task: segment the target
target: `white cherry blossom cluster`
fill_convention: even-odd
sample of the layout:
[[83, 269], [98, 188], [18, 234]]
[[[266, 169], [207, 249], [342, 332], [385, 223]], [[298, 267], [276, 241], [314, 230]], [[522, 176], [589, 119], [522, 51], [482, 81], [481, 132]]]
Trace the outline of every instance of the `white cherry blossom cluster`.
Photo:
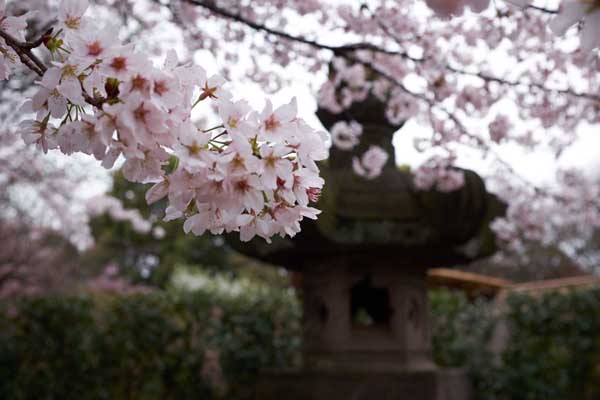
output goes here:
[[465, 12], [465, 9], [469, 9], [474, 12], [480, 12], [488, 8], [491, 0], [425, 0], [426, 4], [439, 15], [443, 17], [449, 17], [461, 15]]
[[495, 118], [488, 126], [489, 130], [489, 135], [491, 140], [496, 143], [500, 143], [508, 137], [509, 133], [512, 128], [512, 124], [509, 118], [505, 115], [499, 114]]
[[367, 79], [367, 72], [363, 65], [359, 64], [352, 64], [341, 58], [333, 58], [332, 65], [335, 71], [333, 78], [325, 83], [321, 88], [319, 94], [319, 104], [334, 113], [339, 113], [349, 107], [354, 103], [362, 102], [367, 98], [372, 86], [372, 82]]
[[416, 170], [414, 178], [415, 185], [418, 189], [425, 190], [435, 189], [444, 192], [450, 192], [461, 188], [464, 184], [464, 175], [462, 171], [451, 167], [456, 157], [449, 157], [433, 156]]
[[96, 217], [106, 214], [116, 221], [120, 221], [129, 222], [134, 231], [141, 234], [146, 234], [150, 232], [152, 228], [152, 223], [144, 218], [137, 209], [129, 209], [125, 208], [122, 202], [117, 198], [105, 195], [100, 195], [89, 200], [87, 207], [89, 217]]
[[[316, 132], [297, 116], [296, 100], [275, 109], [269, 101], [261, 112], [252, 109], [246, 101], [238, 100], [224, 87], [225, 79], [218, 75], [208, 77], [201, 67], [194, 65], [180, 65], [174, 52], [170, 51], [163, 66], [157, 68], [147, 56], [130, 44], [122, 44], [117, 37], [118, 29], [110, 24], [103, 27], [85, 15], [88, 5], [87, 0], [63, 0], [60, 4], [57, 27], [43, 42], [54, 62], [50, 68], [36, 64], [41, 77], [38, 90], [25, 106], [37, 116], [21, 123], [21, 132], [25, 142], [38, 145], [42, 150], [57, 149], [66, 154], [78, 152], [92, 155], [109, 169], [120, 156], [124, 158], [123, 173], [128, 180], [136, 182], [155, 182], [146, 197], [149, 203], [168, 197], [167, 219], [184, 218], [184, 230], [201, 236], [206, 230], [212, 233], [239, 232], [242, 240], [249, 240], [257, 235], [269, 241], [273, 235], [293, 236], [300, 231], [300, 221], [305, 217], [315, 219], [320, 211], [309, 205], [318, 200], [324, 181], [315, 162], [326, 158], [325, 134]], [[207, 129], [191, 118], [193, 108], [208, 102], [216, 107], [220, 122]], [[7, 43], [0, 42], [0, 71], [17, 62]], [[0, 18], [3, 32], [22, 40], [23, 18], [5, 29], [7, 19]]]
[[331, 127], [330, 132], [332, 140], [332, 144], [338, 149], [346, 151], [352, 150], [359, 142], [363, 131], [362, 125], [355, 121], [348, 122], [344, 121], [339, 121]]
[[512, 196], [505, 216], [495, 219], [490, 226], [496, 235], [498, 240], [509, 250], [515, 253], [519, 253], [525, 248], [525, 244], [533, 242], [547, 244], [556, 240], [555, 234], [556, 230], [552, 227], [552, 219], [562, 214], [560, 209], [560, 205], [546, 198], [540, 198], [524, 192], [518, 189], [508, 189], [502, 196], [505, 200], [508, 195]]
[[[581, 30], [581, 47], [585, 50], [591, 50], [600, 46], [600, 1], [596, 0], [563, 0], [560, 4], [560, 8], [558, 14], [548, 26], [556, 35], [562, 36], [573, 26], [583, 21], [583, 27]], [[425, 0], [426, 4], [440, 17], [445, 18], [462, 15], [466, 9], [479, 13], [489, 8], [490, 0]], [[532, 4], [532, 0], [506, 0], [506, 2], [524, 8]]]
[[375, 145], [371, 145], [370, 148], [359, 157], [353, 157], [353, 171], [358, 175], [366, 179], [372, 180], [380, 176], [385, 165], [389, 158], [388, 153], [382, 148]]
[[[580, 124], [598, 124], [600, 120], [599, 106], [600, 80], [597, 52], [574, 51], [571, 38], [556, 38], [575, 23], [572, 32], [581, 27], [584, 49], [586, 40], [599, 40], [596, 0], [521, 1], [522, 11], [504, 1], [472, 0], [402, 0], [369, 2], [312, 0], [313, 7], [305, 7], [305, 2], [289, 0], [258, 0], [246, 3], [232, 0], [194, 0], [180, 14], [189, 18], [191, 9], [197, 14], [184, 22], [174, 18], [188, 38], [200, 38], [225, 59], [237, 59], [239, 51], [222, 45], [222, 31], [204, 29], [202, 21], [210, 17], [225, 24], [229, 37], [281, 65], [300, 65], [310, 73], [326, 71], [328, 79], [320, 92], [319, 105], [336, 114], [348, 113], [371, 93], [386, 103], [386, 118], [394, 125], [409, 119], [432, 128], [433, 134], [415, 142], [418, 151], [433, 154], [452, 152], [461, 148], [480, 149], [482, 157], [495, 168], [486, 178], [500, 177], [511, 182], [507, 187], [532, 185], [503, 160], [495, 144], [517, 145], [527, 150], [550, 148], [557, 158], [566, 143], [571, 144]], [[560, 205], [549, 210], [542, 205], [555, 190], [521, 190], [518, 196], [502, 187], [498, 191], [509, 204], [515, 200], [519, 205], [509, 212], [504, 238], [522, 236], [533, 241], [549, 235], [539, 235], [540, 224], [550, 224], [549, 218], [532, 218], [541, 210], [548, 215], [560, 215], [565, 227], [597, 225], [598, 219], [586, 214], [598, 215], [598, 197], [584, 196], [588, 201], [578, 201], [580, 190], [598, 185], [588, 179], [587, 185], [569, 189], [577, 198], [561, 197]], [[426, 187], [440, 186], [447, 189], [459, 187], [463, 176], [451, 167], [446, 156], [426, 163], [419, 171], [419, 182]], [[247, 76], [261, 84], [274, 80], [273, 74], [255, 74], [263, 65], [263, 58], [251, 57]], [[429, 4], [444, 20], [434, 19], [419, 6]], [[480, 12], [477, 17], [448, 19], [464, 12]], [[267, 31], [278, 39], [266, 46], [263, 33]], [[521, 218], [525, 204], [534, 210], [532, 217]], [[241, 22], [236, 26], [229, 26], [232, 14]], [[476, 122], [490, 129], [474, 129]], [[508, 117], [494, 116], [499, 111]], [[509, 112], [511, 105], [519, 113]], [[190, 40], [190, 47], [199, 42]]]

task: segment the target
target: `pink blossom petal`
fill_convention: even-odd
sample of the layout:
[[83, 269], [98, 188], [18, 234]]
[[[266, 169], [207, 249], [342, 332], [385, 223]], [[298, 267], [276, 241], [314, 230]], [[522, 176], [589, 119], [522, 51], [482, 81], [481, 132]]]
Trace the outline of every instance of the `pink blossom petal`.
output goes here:
[[145, 197], [148, 204], [152, 204], [159, 200], [163, 198], [167, 195], [169, 190], [169, 186], [167, 181], [163, 181], [156, 184], [151, 188], [147, 191]]
[[67, 110], [67, 100], [57, 92], [50, 93], [48, 100], [48, 107], [50, 111], [52, 117], [59, 118], [63, 117]]
[[82, 95], [82, 91], [81, 86], [78, 79], [74, 77], [68, 77], [64, 78], [57, 88], [59, 92], [74, 104], [82, 106], [85, 105], [85, 100]]
[[42, 79], [41, 84], [42, 86], [47, 88], [50, 89], [54, 89], [59, 83], [62, 74], [61, 69], [54, 67], [47, 70]]

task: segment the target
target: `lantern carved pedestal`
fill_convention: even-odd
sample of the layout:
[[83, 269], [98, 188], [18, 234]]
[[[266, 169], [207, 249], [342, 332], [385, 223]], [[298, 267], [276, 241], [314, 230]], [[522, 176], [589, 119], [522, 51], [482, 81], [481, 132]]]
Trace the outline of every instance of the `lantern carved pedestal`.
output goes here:
[[[353, 106], [347, 114], [364, 126], [360, 147], [350, 152], [332, 149], [328, 163], [321, 168], [327, 185], [318, 206], [323, 212], [318, 221], [303, 223], [302, 231], [294, 240], [280, 239], [269, 245], [258, 239], [248, 243], [230, 242], [239, 250], [254, 257], [300, 272], [302, 276], [303, 322], [303, 368], [295, 370], [263, 372], [257, 388], [257, 400], [277, 399], [436, 400], [466, 400], [470, 398], [470, 386], [466, 371], [441, 369], [432, 362], [425, 281], [427, 268], [459, 265], [489, 254], [494, 250], [494, 239], [488, 227], [489, 222], [504, 211], [504, 206], [493, 196], [488, 194], [481, 178], [471, 171], [465, 171], [465, 187], [450, 193], [415, 190], [411, 174], [396, 167], [391, 139], [398, 127], [387, 124], [381, 104], [370, 98], [362, 104]], [[377, 144], [388, 151], [390, 158], [379, 179], [369, 181], [352, 174], [352, 156], [361, 154], [372, 144]], [[319, 116], [327, 128], [344, 117], [319, 110]]]
[[304, 338], [304, 368], [299, 371], [281, 371], [262, 374], [256, 399], [409, 399], [464, 400], [469, 398], [469, 383], [464, 371], [439, 370], [431, 361], [430, 340], [427, 327], [425, 269], [367, 258], [341, 256], [303, 270]]

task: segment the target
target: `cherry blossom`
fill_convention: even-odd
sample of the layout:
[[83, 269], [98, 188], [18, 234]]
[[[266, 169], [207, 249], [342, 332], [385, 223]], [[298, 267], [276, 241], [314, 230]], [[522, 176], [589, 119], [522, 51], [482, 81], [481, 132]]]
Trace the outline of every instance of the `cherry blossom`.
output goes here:
[[416, 187], [423, 190], [437, 189], [442, 192], [450, 192], [458, 189], [462, 187], [464, 183], [464, 175], [461, 171], [451, 167], [454, 160], [454, 156], [446, 157], [433, 156], [416, 170], [414, 182]]
[[493, 142], [498, 143], [502, 142], [507, 136], [512, 127], [510, 120], [507, 116], [499, 114], [489, 125], [489, 132], [490, 138]]
[[[599, 208], [590, 188], [598, 187], [594, 181], [575, 185], [584, 202], [551, 185], [536, 185], [520, 176], [502, 157], [500, 146], [517, 146], [527, 151], [550, 151], [557, 159], [576, 139], [580, 126], [599, 124], [600, 84], [597, 51], [580, 51], [596, 46], [596, 8], [581, 13], [581, 5], [593, 6], [598, 2], [544, 2], [467, 0], [435, 1], [410, 0], [357, 2], [351, 0], [325, 1], [258, 0], [251, 2], [197, 0], [191, 1], [152, 2], [152, 8], [134, 7], [132, 2], [119, 2], [119, 13], [128, 29], [121, 30], [115, 23], [114, 2], [94, 2], [94, 19], [86, 16], [87, 1], [60, 2], [58, 19], [54, 2], [25, 0], [8, 5], [19, 17], [6, 16], [1, 0], [0, 78], [14, 77], [15, 68], [27, 68], [42, 77], [28, 103], [37, 115], [22, 126], [23, 138], [46, 151], [56, 148], [67, 154], [78, 152], [92, 154], [108, 168], [122, 157], [129, 179], [158, 184], [148, 197], [150, 202], [165, 197], [168, 218], [188, 219], [199, 213], [196, 230], [237, 231], [245, 238], [296, 233], [298, 218], [316, 215], [307, 204], [318, 198], [322, 182], [307, 183], [306, 174], [318, 176], [317, 162], [326, 158], [327, 133], [315, 131], [297, 117], [296, 103], [262, 105], [256, 98], [241, 99], [227, 81], [249, 79], [266, 91], [276, 91], [302, 74], [308, 74], [310, 89], [320, 97], [318, 106], [351, 121], [362, 102], [383, 104], [377, 122], [424, 133], [413, 143], [426, 161], [416, 172], [416, 186], [451, 191], [461, 185], [463, 175], [453, 166], [457, 159], [448, 156], [464, 149], [479, 152], [484, 162], [493, 168], [484, 176], [489, 182], [504, 179], [511, 184], [490, 186], [507, 201], [532, 206], [546, 202], [560, 206], [538, 206], [562, 222], [541, 221], [551, 226], [595, 224]], [[575, 23], [582, 28], [582, 49], [569, 37], [556, 36], [549, 27], [562, 34]], [[220, 74], [210, 74], [189, 60], [204, 62], [209, 52], [214, 56]], [[517, 235], [537, 240], [548, 235], [526, 235], [528, 229], [507, 218]], [[378, 171], [357, 157], [355, 170], [367, 177]], [[31, 42], [25, 42], [25, 21], [30, 17], [36, 18], [29, 30]], [[74, 75], [79, 80], [85, 105], [77, 97]], [[172, 48], [181, 48], [184, 59], [178, 60]], [[334, 146], [340, 137], [338, 128], [332, 130]], [[42, 10], [35, 15], [20, 14], [29, 9]], [[155, 62], [159, 54], [166, 54], [164, 64]], [[579, 12], [571, 12], [571, 3], [579, 3]], [[164, 35], [163, 22], [174, 35]], [[509, 212], [513, 220], [525, 212]], [[41, 32], [47, 25], [55, 29], [50, 33]], [[7, 43], [10, 34], [20, 42]], [[520, 2], [521, 10], [507, 5]], [[366, 125], [361, 136], [371, 134]]]
[[113, 50], [117, 40], [115, 36], [118, 31], [118, 27], [110, 24], [101, 29], [87, 30], [82, 30], [78, 35], [74, 35], [71, 40], [73, 51], [72, 59], [77, 60], [81, 66], [91, 68], [92, 64], [98, 59], [103, 59]]
[[296, 118], [297, 110], [296, 100], [294, 99], [288, 104], [280, 107], [274, 110], [271, 102], [268, 100], [260, 116], [260, 133], [257, 139], [264, 140], [279, 141], [284, 140], [289, 136], [291, 136], [291, 129], [293, 129], [292, 121]]
[[[109, 169], [121, 155], [124, 159], [122, 174], [130, 181], [156, 183], [146, 194], [147, 202], [152, 203], [166, 197], [168, 202], [166, 219], [185, 218], [184, 230], [193, 234], [239, 232], [244, 241], [257, 235], [269, 241], [273, 235], [293, 236], [300, 231], [300, 221], [304, 218], [315, 218], [320, 212], [308, 205], [317, 201], [324, 182], [318, 175], [317, 161], [326, 158], [325, 135], [316, 132], [297, 117], [296, 99], [275, 109], [269, 99], [261, 112], [252, 109], [248, 102], [238, 99], [226, 88], [226, 81], [220, 74], [208, 77], [200, 66], [179, 63], [174, 52], [169, 51], [162, 67], [156, 66], [145, 53], [137, 51], [134, 44], [124, 44], [119, 41], [112, 25], [102, 26], [85, 15], [89, 4], [84, 0], [63, 0], [58, 7], [58, 33], [42, 41], [52, 57], [60, 60], [48, 68], [25, 46], [11, 36], [12, 41], [2, 52], [1, 76], [8, 77], [7, 60], [12, 62], [10, 50], [18, 51], [28, 62], [27, 66], [40, 75], [39, 88], [26, 105], [37, 117], [21, 122], [20, 129], [24, 142], [37, 145], [45, 152], [56, 148], [67, 155], [79, 152], [93, 155]], [[134, 210], [125, 210], [115, 201], [94, 201], [89, 214], [109, 212], [114, 218], [130, 220], [138, 231], [150, 229]], [[221, 122], [207, 128], [192, 118], [192, 110], [208, 102], [218, 110]], [[0, 19], [4, 34], [22, 38], [19, 32], [9, 28], [5, 19]], [[26, 24], [13, 24], [16, 30], [24, 29]]]
[[273, 146], [263, 145], [260, 149], [260, 153], [262, 160], [262, 181], [264, 186], [271, 189], [276, 189], [278, 186], [277, 180], [278, 178], [283, 181], [290, 181], [292, 178], [293, 165], [291, 161], [285, 157], [289, 150], [282, 146]]
[[87, 0], [63, 0], [60, 4], [58, 14], [59, 27], [66, 30], [68, 32], [73, 32], [85, 29], [85, 25], [88, 21], [83, 17], [89, 5]]
[[20, 124], [21, 133], [24, 143], [31, 144], [35, 143], [44, 153], [47, 153], [49, 149], [54, 149], [57, 145], [55, 135], [56, 130], [46, 118], [45, 120], [41, 121], [28, 120], [24, 121]]
[[67, 64], [47, 69], [40, 83], [41, 87], [37, 94], [32, 98], [33, 111], [39, 111], [43, 109], [49, 110], [52, 118], [59, 118], [65, 114], [67, 110], [67, 101], [78, 106], [85, 106], [85, 101], [81, 92], [81, 85], [78, 78], [79, 73], [76, 66]]
[[333, 125], [330, 131], [333, 145], [338, 148], [342, 150], [350, 150], [358, 144], [360, 140], [359, 138], [363, 130], [362, 126], [355, 121], [348, 123], [344, 121], [340, 121]]
[[353, 169], [356, 174], [366, 179], [375, 179], [380, 175], [389, 157], [388, 153], [380, 147], [373, 144], [360, 158], [356, 157], [353, 158]]
[[449, 17], [463, 14], [466, 8], [470, 9], [474, 12], [480, 12], [488, 8], [490, 1], [488, 0], [425, 0], [426, 4], [431, 8], [439, 15], [443, 17]]
[[106, 196], [97, 196], [97, 197], [90, 199], [88, 205], [89, 216], [92, 217], [106, 214], [116, 221], [125, 221], [129, 222], [134, 230], [139, 233], [144, 234], [149, 233], [152, 227], [152, 223], [143, 218], [139, 211], [136, 209], [126, 209], [120, 200], [114, 197]]
[[245, 101], [232, 102], [225, 98], [218, 100], [218, 105], [219, 113], [224, 123], [225, 128], [230, 132], [251, 132], [257, 129], [257, 121], [250, 120], [246, 118], [251, 110], [249, 104]]

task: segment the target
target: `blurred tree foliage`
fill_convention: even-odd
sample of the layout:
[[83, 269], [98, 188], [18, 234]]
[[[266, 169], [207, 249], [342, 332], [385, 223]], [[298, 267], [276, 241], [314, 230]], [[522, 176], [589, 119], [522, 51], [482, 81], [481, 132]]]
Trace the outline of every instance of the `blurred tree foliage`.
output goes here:
[[232, 257], [233, 252], [222, 237], [206, 234], [200, 237], [184, 233], [181, 221], [163, 221], [166, 199], [149, 206], [144, 197], [149, 185], [132, 183], [125, 180], [120, 171], [114, 175], [112, 188], [108, 194], [122, 201], [125, 208], [136, 208], [152, 225], [152, 229], [146, 234], [136, 232], [128, 221], [117, 221], [105, 214], [92, 219], [91, 227], [96, 243], [95, 247], [83, 255], [82, 263], [95, 266], [89, 273], [95, 273], [109, 263], [117, 264], [125, 274], [135, 281], [164, 287], [169, 280], [174, 268], [178, 265], [200, 266], [204, 269], [215, 271], [234, 271], [241, 261], [237, 256]]

